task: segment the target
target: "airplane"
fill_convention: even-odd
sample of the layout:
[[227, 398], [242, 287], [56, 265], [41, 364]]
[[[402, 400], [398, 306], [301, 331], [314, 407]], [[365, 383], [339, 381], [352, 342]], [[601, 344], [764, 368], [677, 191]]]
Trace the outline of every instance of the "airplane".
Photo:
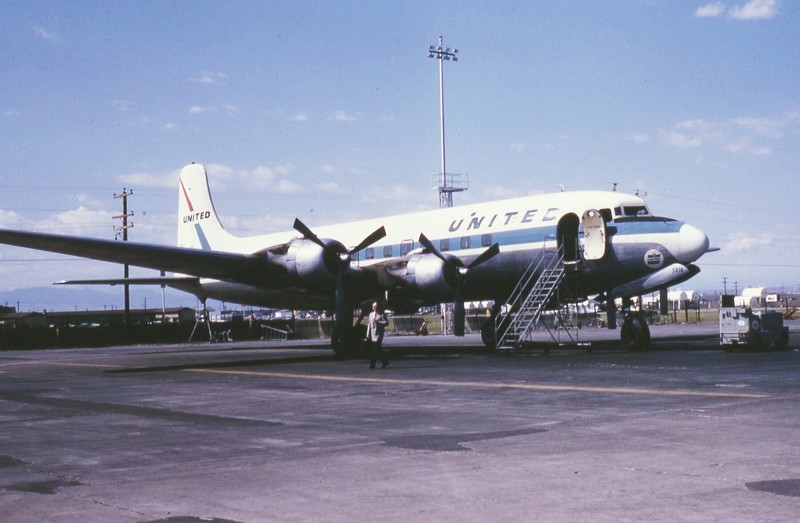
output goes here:
[[[622, 330], [623, 343], [649, 340], [649, 328], [629, 306], [632, 298], [684, 282], [701, 271], [693, 262], [710, 250], [707, 234], [682, 221], [653, 215], [642, 197], [614, 191], [568, 191], [486, 202], [312, 228], [296, 217], [291, 231], [239, 238], [224, 229], [213, 204], [206, 169], [195, 162], [181, 169], [178, 187], [178, 246], [170, 246], [0, 229], [0, 243], [158, 270], [162, 277], [109, 280], [75, 280], [58, 283], [81, 284], [153, 284], [169, 286], [195, 295], [205, 305], [207, 299], [285, 309], [334, 310], [334, 326], [330, 344], [337, 355], [348, 356], [356, 352], [359, 338], [355, 311], [374, 300], [398, 314], [415, 312], [424, 306], [454, 302], [454, 334], [464, 336], [465, 301], [493, 300], [493, 319], [531, 262], [561, 253], [577, 274], [578, 295], [585, 297], [600, 295], [609, 305], [609, 328], [616, 328], [614, 299], [623, 298], [625, 318]], [[493, 322], [487, 322], [481, 333], [484, 343], [491, 348], [497, 337]]]

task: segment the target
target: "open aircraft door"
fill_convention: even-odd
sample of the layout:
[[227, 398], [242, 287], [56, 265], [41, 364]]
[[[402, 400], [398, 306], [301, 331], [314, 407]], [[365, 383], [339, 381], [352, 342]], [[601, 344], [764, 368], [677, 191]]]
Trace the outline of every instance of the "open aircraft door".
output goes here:
[[592, 209], [583, 212], [581, 221], [584, 233], [583, 238], [583, 255], [585, 260], [599, 260], [605, 255], [606, 249], [606, 231], [604, 219], [599, 211]]

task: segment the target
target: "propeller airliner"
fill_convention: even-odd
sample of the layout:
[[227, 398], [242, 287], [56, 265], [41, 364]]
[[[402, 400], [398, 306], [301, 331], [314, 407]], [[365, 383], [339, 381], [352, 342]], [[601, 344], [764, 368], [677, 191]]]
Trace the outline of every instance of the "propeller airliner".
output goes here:
[[[205, 167], [192, 163], [181, 170], [178, 192], [178, 246], [170, 246], [0, 229], [0, 243], [170, 272], [172, 276], [118, 280], [72, 280], [73, 284], [162, 284], [193, 294], [204, 303], [210, 298], [236, 303], [287, 309], [332, 309], [336, 313], [331, 346], [338, 355], [350, 355], [357, 345], [354, 309], [374, 300], [397, 313], [411, 313], [426, 305], [454, 302], [454, 334], [464, 335], [464, 301], [493, 300], [495, 317], [526, 269], [538, 259], [560, 255], [572, 267], [579, 296], [603, 295], [612, 308], [615, 298], [629, 299], [684, 282], [701, 270], [693, 263], [709, 250], [709, 238], [696, 227], [677, 220], [652, 215], [643, 198], [614, 191], [578, 191], [536, 195], [312, 228], [297, 218], [289, 231], [248, 237], [237, 237], [224, 230], [213, 204]], [[648, 325], [626, 309], [628, 329], [622, 328], [622, 337], [649, 338]], [[482, 332], [483, 341], [490, 347], [498, 337], [494, 322], [488, 322]]]

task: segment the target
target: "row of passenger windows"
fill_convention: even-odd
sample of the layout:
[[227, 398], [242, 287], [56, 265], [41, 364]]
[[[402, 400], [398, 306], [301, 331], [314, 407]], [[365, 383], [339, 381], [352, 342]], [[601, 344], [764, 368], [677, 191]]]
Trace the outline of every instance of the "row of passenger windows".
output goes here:
[[[417, 243], [412, 240], [408, 240], [403, 242], [400, 246], [394, 245], [388, 245], [381, 247], [370, 247], [364, 250], [365, 259], [370, 260], [379, 257], [387, 258], [404, 256], [417, 247]], [[606, 223], [613, 221], [613, 217], [624, 217], [649, 215], [648, 209], [644, 206], [626, 206], [614, 208], [614, 216], [612, 214], [611, 209], [605, 208], [599, 211]], [[472, 244], [478, 240], [478, 236], [464, 236], [459, 238], [446, 238], [439, 241], [439, 251], [445, 252], [455, 248], [460, 249], [467, 249], [478, 246]], [[480, 236], [480, 247], [489, 247], [492, 243], [492, 234], [484, 234]], [[459, 247], [454, 247], [457, 241]]]
[[[370, 260], [379, 257], [387, 258], [404, 256], [420, 245], [410, 239], [403, 242], [400, 246], [394, 245], [388, 245], [381, 247], [369, 247], [364, 250], [364, 255], [365, 259]], [[473, 245], [478, 240], [478, 236], [466, 236], [456, 239], [445, 238], [440, 240], [438, 248], [442, 252], [453, 250], [453, 245], [458, 244], [458, 249], [467, 249], [478, 245]], [[488, 247], [492, 245], [492, 234], [484, 234], [479, 237], [480, 247]]]

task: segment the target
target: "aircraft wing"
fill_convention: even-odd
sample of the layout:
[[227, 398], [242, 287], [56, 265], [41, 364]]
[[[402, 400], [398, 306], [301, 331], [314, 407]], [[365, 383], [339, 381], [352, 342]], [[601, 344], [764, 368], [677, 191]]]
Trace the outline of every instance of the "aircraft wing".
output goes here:
[[130, 242], [126, 242], [42, 233], [6, 230], [0, 229], [0, 243], [98, 260], [215, 279], [251, 284], [264, 284], [276, 269], [268, 263], [266, 256], [222, 252]]

